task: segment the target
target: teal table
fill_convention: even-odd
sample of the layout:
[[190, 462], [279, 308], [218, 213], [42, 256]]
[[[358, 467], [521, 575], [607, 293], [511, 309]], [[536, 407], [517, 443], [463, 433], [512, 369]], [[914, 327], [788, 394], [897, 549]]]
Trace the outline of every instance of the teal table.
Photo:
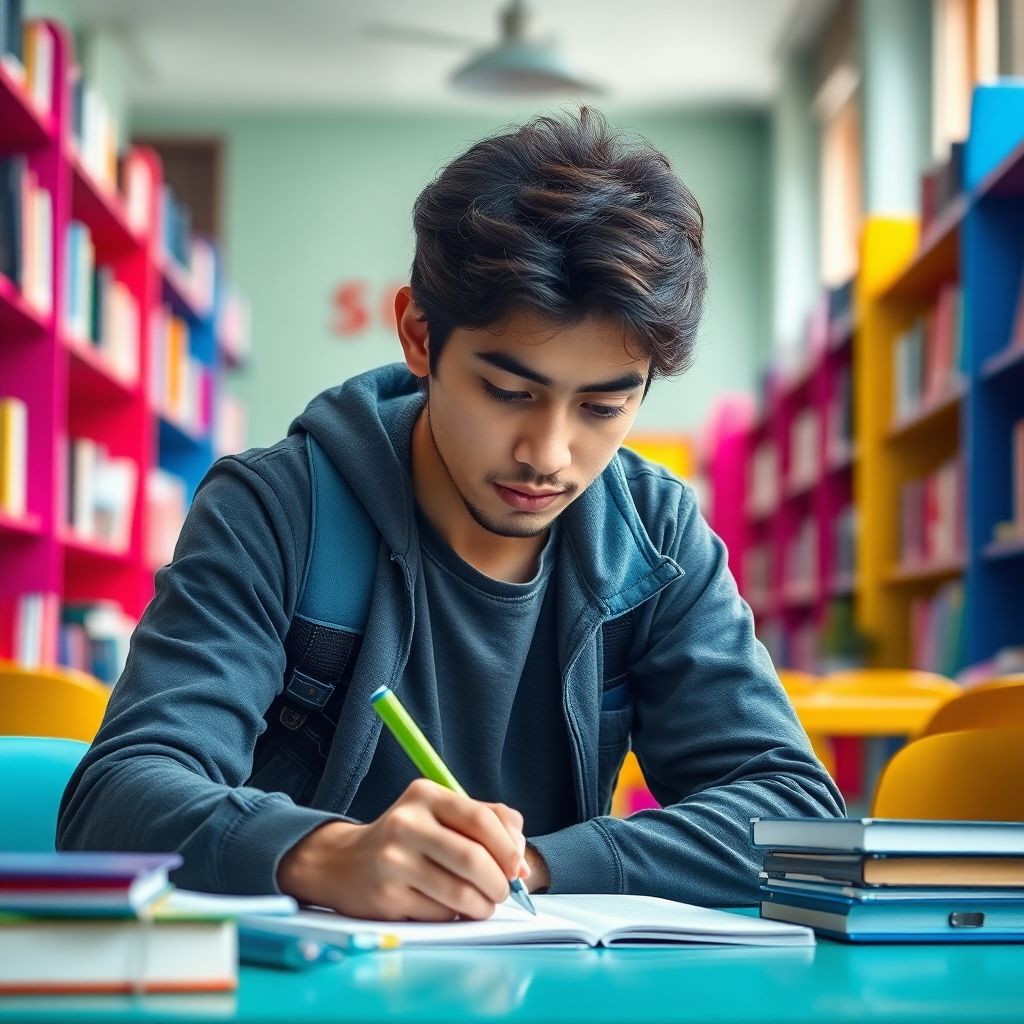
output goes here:
[[688, 947], [617, 950], [516, 949], [490, 950], [412, 950], [357, 955], [340, 964], [302, 975], [244, 966], [237, 994], [117, 997], [0, 997], [0, 1020], [5, 1021], [238, 1021], [443, 1022], [507, 1020], [541, 1022], [713, 1021], [718, 1022], [930, 1022], [1024, 1021], [1024, 945], [849, 946], [820, 939], [816, 948], [799, 950]]

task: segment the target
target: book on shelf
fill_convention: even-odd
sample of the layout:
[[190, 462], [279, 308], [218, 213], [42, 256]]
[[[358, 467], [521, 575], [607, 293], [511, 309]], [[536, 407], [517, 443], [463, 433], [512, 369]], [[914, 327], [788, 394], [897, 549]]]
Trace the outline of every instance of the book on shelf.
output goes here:
[[10, 612], [9, 632], [11, 637], [10, 650], [11, 659], [20, 666], [27, 668], [35, 668], [52, 661], [56, 654], [60, 614], [60, 599], [58, 594], [46, 592], [28, 592], [20, 594], [8, 607]]
[[910, 603], [910, 647], [913, 668], [953, 677], [963, 665], [964, 653], [962, 649], [964, 638], [964, 587], [960, 581], [951, 581], [941, 586], [931, 597], [916, 597]]
[[40, 187], [35, 173], [22, 163], [19, 177], [21, 211], [20, 215], [21, 235], [20, 287], [25, 300], [41, 314], [46, 315], [51, 310], [53, 302], [52, 271], [53, 265], [52, 230], [53, 216], [52, 196], [46, 188]]
[[833, 581], [845, 582], [854, 578], [856, 572], [857, 557], [858, 514], [856, 504], [850, 503], [837, 512], [831, 523], [832, 541], [831, 575]]
[[153, 198], [152, 177], [150, 170], [145, 161], [137, 150], [130, 150], [121, 163], [121, 188], [127, 221], [130, 229], [139, 235], [148, 229]]
[[1012, 511], [1012, 520], [1008, 532], [1016, 538], [1024, 538], [1024, 418], [1016, 422], [1013, 427], [1011, 449]]
[[215, 331], [220, 349], [230, 364], [241, 364], [248, 358], [250, 339], [249, 329], [250, 311], [248, 303], [236, 289], [230, 286], [224, 286], [224, 296], [217, 311]]
[[813, 673], [817, 671], [820, 661], [820, 630], [816, 622], [809, 619], [798, 623], [792, 627], [786, 644], [787, 654], [786, 664], [797, 670]]
[[1011, 331], [1010, 348], [1019, 348], [1024, 347], [1024, 271], [1022, 271], [1018, 289], [1015, 309]]
[[53, 91], [55, 48], [53, 36], [47, 27], [40, 22], [29, 21], [24, 25], [23, 46], [24, 86], [33, 105], [39, 113], [50, 114], [53, 104]]
[[184, 317], [174, 316], [167, 307], [162, 307], [154, 316], [151, 342], [152, 346], [149, 383], [151, 403], [162, 415], [189, 431], [197, 434], [210, 429], [212, 414], [212, 369], [191, 354], [191, 331]]
[[794, 416], [790, 426], [788, 481], [790, 489], [796, 489], [808, 486], [815, 482], [819, 473], [819, 432], [820, 422], [817, 410], [812, 405], [802, 409]]
[[24, 33], [22, 0], [0, 0], [0, 61], [20, 85], [24, 78]]
[[20, 289], [24, 274], [24, 223], [25, 211], [23, 179], [26, 173], [26, 161], [23, 155], [0, 157], [0, 272]]
[[779, 464], [777, 445], [772, 441], [765, 441], [757, 446], [750, 461], [750, 472], [748, 508], [749, 514], [760, 515], [770, 513], [778, 502]]
[[834, 379], [833, 392], [827, 408], [826, 417], [826, 458], [829, 464], [834, 464], [849, 458], [853, 450], [855, 436], [854, 432], [852, 378], [850, 365], [845, 364], [837, 369]]
[[817, 531], [813, 517], [805, 516], [800, 522], [796, 533], [787, 546], [784, 565], [786, 588], [792, 595], [801, 596], [816, 591], [818, 571]]
[[753, 606], [762, 606], [769, 599], [771, 591], [771, 551], [768, 544], [752, 544], [743, 552], [743, 575], [745, 596]]
[[69, 226], [67, 234], [63, 311], [63, 325], [67, 339], [74, 347], [90, 349], [99, 354], [111, 375], [129, 387], [136, 385], [139, 376], [140, 322], [139, 303], [126, 284], [117, 279], [112, 266], [95, 266], [95, 251], [90, 232], [84, 224], [73, 221]]
[[118, 157], [121, 146], [120, 128], [103, 96], [82, 74], [79, 68], [72, 70], [71, 121], [71, 136], [81, 164], [93, 181], [108, 195], [116, 194], [118, 181]]
[[74, 538], [83, 541], [97, 541], [115, 550], [126, 551], [129, 545], [136, 493], [138, 468], [134, 460], [126, 456], [112, 457], [104, 445], [90, 438], [75, 438], [69, 442], [68, 479], [68, 525]]
[[922, 175], [920, 200], [921, 216], [921, 236], [926, 239], [934, 222], [942, 216], [952, 203], [964, 190], [964, 167], [965, 145], [963, 141], [955, 141], [950, 144], [948, 156], [937, 163]]
[[371, 921], [356, 919], [317, 909], [302, 909], [292, 917], [245, 917], [243, 922], [328, 943], [357, 936], [396, 935], [403, 947], [436, 946], [515, 946], [530, 945], [578, 947], [711, 944], [724, 945], [812, 946], [813, 934], [802, 928], [776, 928], [758, 919], [647, 896], [627, 895], [540, 895], [531, 896], [538, 914], [534, 916], [510, 903], [499, 905], [491, 918], [480, 921], [465, 920], [446, 923]]
[[940, 287], [934, 306], [916, 319], [896, 341], [894, 349], [894, 418], [897, 423], [913, 417], [923, 407], [936, 402], [953, 393], [964, 369], [962, 292], [958, 284], [948, 283]]
[[9, 396], [0, 398], [0, 511], [12, 518], [19, 519], [25, 516], [27, 511], [28, 411], [26, 403], [18, 398]]
[[222, 391], [217, 400], [214, 428], [214, 452], [217, 457], [242, 452], [246, 446], [247, 418], [246, 407], [240, 399], [228, 392]]
[[185, 518], [188, 502], [184, 478], [155, 466], [149, 472], [146, 483], [146, 523], [145, 556], [147, 565], [154, 568], [168, 564], [173, 556], [173, 552]]
[[963, 464], [961, 457], [957, 455], [923, 478], [909, 481], [902, 486], [900, 494], [900, 563], [908, 568], [954, 560], [963, 552], [965, 529], [965, 506]]
[[128, 656], [131, 636], [138, 622], [126, 614], [118, 604], [112, 601], [98, 601], [90, 603], [68, 603], [61, 608], [57, 656], [58, 662], [62, 665], [89, 673], [102, 682], [112, 685], [116, 683], [122, 672]]

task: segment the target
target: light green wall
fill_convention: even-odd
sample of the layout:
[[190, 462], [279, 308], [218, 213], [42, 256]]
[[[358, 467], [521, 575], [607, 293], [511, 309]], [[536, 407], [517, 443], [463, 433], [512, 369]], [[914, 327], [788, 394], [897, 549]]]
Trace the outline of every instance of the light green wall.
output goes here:
[[771, 109], [771, 299], [772, 339], [775, 351], [781, 353], [798, 349], [804, 338], [807, 318], [820, 291], [819, 254], [819, 158], [820, 133], [810, 107], [812, 96], [810, 57], [794, 55], [784, 61], [780, 84]]
[[865, 214], [916, 214], [920, 201], [920, 176], [931, 160], [931, 133], [932, 5], [930, 0], [860, 0], [859, 27], [862, 68], [862, 154]]
[[[138, 133], [221, 133], [226, 143], [226, 245], [231, 275], [251, 302], [253, 355], [249, 370], [233, 385], [250, 409], [250, 444], [273, 443], [313, 394], [365, 369], [401, 357], [393, 331], [379, 327], [355, 340], [343, 340], [330, 333], [331, 293], [340, 280], [367, 279], [375, 296], [390, 282], [405, 282], [412, 255], [411, 206], [422, 186], [449, 160], [475, 140], [502, 127], [507, 121], [480, 117], [340, 113], [329, 115], [139, 117], [133, 126]], [[767, 126], [763, 115], [745, 112], [692, 112], [613, 118], [615, 124], [645, 136], [669, 155], [705, 210], [711, 284], [708, 309], [695, 368], [681, 380], [661, 382], [653, 388], [641, 413], [641, 429], [696, 429], [704, 422], [714, 397], [724, 389], [753, 388], [767, 346]]]

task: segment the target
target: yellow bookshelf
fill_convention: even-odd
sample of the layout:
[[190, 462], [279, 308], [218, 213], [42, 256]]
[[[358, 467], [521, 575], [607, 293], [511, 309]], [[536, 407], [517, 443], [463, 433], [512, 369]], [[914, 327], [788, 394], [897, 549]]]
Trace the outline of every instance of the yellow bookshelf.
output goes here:
[[861, 243], [861, 266], [854, 294], [860, 331], [854, 359], [854, 387], [859, 457], [855, 469], [854, 486], [860, 519], [857, 603], [859, 626], [874, 640], [873, 661], [879, 665], [910, 665], [910, 606], [917, 597], [929, 595], [942, 583], [962, 575], [964, 566], [955, 558], [914, 566], [900, 565], [900, 496], [903, 485], [932, 471], [959, 451], [961, 391], [958, 387], [904, 418], [896, 419], [894, 351], [898, 339], [933, 302], [942, 284], [957, 280], [959, 267], [958, 230], [963, 214], [962, 204], [956, 204], [921, 239], [916, 218], [870, 218], [864, 226]]

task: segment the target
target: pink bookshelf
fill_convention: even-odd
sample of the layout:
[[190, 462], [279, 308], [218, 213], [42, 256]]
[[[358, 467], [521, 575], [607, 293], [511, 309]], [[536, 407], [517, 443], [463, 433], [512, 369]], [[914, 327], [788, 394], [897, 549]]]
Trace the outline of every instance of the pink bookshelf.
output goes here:
[[854, 566], [848, 555], [840, 565], [838, 531], [852, 515], [852, 478], [856, 455], [849, 409], [851, 365], [855, 327], [850, 309], [831, 310], [824, 298], [810, 321], [801, 363], [784, 373], [777, 369], [767, 375], [761, 390], [759, 411], [755, 411], [753, 400], [732, 396], [720, 404], [712, 418], [709, 441], [711, 476], [711, 524], [729, 547], [730, 564], [742, 593], [754, 612], [758, 634], [769, 648], [778, 667], [818, 671], [822, 664], [817, 642], [825, 626], [830, 601], [852, 599], [856, 586]]
[[[112, 602], [130, 619], [138, 619], [153, 593], [154, 564], [147, 552], [147, 480], [157, 466], [175, 472], [161, 449], [161, 418], [149, 393], [155, 319], [162, 306], [198, 319], [187, 269], [178, 266], [168, 275], [163, 234], [162, 167], [154, 152], [136, 147], [122, 157], [117, 190], [98, 182], [80, 158], [72, 131], [72, 83], [77, 72], [69, 34], [54, 22], [40, 22], [53, 44], [52, 109], [46, 114], [36, 109], [25, 85], [0, 64], [0, 154], [23, 156], [39, 188], [49, 193], [52, 211], [48, 244], [51, 309], [37, 310], [16, 283], [0, 274], [0, 397], [18, 398], [27, 406], [27, 507], [23, 517], [0, 512], [0, 659], [15, 656], [19, 600], [30, 594], [44, 595], [41, 662], [54, 663], [58, 656], [58, 618], [62, 605]], [[126, 321], [131, 325], [120, 373], [109, 350], [71, 332], [64, 313], [70, 256], [69, 225], [74, 221], [86, 226], [97, 268], [104, 268], [138, 313]], [[70, 526], [68, 465], [74, 441], [93, 441], [109, 458], [131, 468], [126, 543], [116, 544], [96, 535], [83, 536]], [[186, 427], [185, 435], [192, 445], [193, 475], [212, 460], [212, 435]], [[192, 333], [200, 335], [203, 325], [197, 321]]]

